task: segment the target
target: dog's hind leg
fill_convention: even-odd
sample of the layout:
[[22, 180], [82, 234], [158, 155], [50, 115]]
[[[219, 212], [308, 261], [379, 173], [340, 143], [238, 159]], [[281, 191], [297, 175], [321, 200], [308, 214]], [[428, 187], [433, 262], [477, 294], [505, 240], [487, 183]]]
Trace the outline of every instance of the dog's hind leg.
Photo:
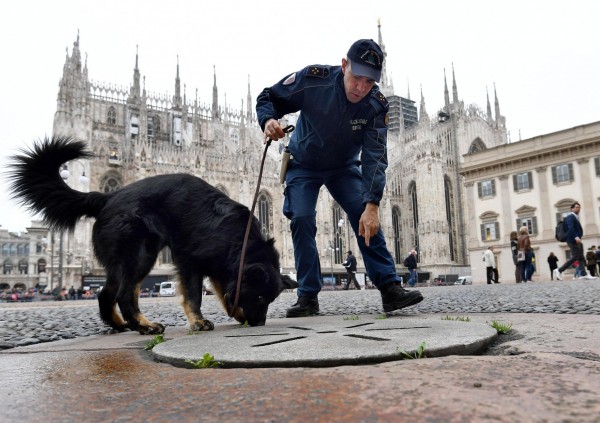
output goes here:
[[165, 329], [164, 325], [148, 320], [139, 308], [139, 297], [141, 284], [145, 276], [149, 273], [152, 266], [156, 259], [155, 256], [153, 260], [148, 260], [149, 263], [140, 263], [133, 269], [129, 268], [123, 269], [125, 274], [116, 297], [119, 308], [130, 329], [138, 332], [141, 334], [158, 334], [163, 333]]
[[203, 275], [195, 274], [190, 276], [180, 271], [180, 289], [183, 299], [183, 309], [188, 319], [189, 325], [191, 331], [206, 331], [214, 329], [214, 325], [211, 321], [204, 319], [201, 311], [202, 297], [202, 291]]
[[103, 321], [117, 331], [122, 332], [128, 328], [128, 324], [124, 320], [120, 313], [117, 310], [116, 298], [119, 288], [120, 283], [114, 276], [109, 274], [105, 285], [98, 295], [100, 316]]

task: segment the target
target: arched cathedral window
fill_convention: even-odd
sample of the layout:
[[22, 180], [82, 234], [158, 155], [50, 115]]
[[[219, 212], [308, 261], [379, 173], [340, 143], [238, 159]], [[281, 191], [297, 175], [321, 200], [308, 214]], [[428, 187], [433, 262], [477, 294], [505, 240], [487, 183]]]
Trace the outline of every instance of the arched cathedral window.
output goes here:
[[109, 107], [107, 115], [107, 123], [110, 125], [115, 125], [116, 123], [116, 112], [114, 107], [112, 106], [110, 107]]
[[394, 255], [395, 263], [400, 265], [403, 261], [403, 256], [401, 248], [402, 243], [401, 234], [401, 215], [400, 211], [398, 207], [394, 207], [392, 210], [392, 225], [393, 237]]
[[266, 240], [270, 237], [271, 206], [271, 200], [264, 192], [259, 195], [257, 206], [258, 204], [258, 216], [261, 232], [261, 233]]
[[445, 200], [446, 210], [446, 215], [448, 226], [449, 245], [450, 261], [456, 261], [457, 257], [457, 245], [456, 241], [457, 237], [454, 219], [454, 194], [452, 190], [452, 185], [448, 177], [445, 177], [444, 180]]
[[335, 203], [332, 210], [332, 220], [333, 218], [332, 227], [334, 228], [333, 235], [333, 243], [335, 263], [338, 264], [343, 262], [344, 253], [343, 232], [344, 221], [342, 217], [342, 213], [341, 208], [339, 204]]
[[[412, 218], [412, 222], [414, 238], [413, 245], [417, 251], [417, 254], [419, 251], [419, 238], [418, 227], [419, 223], [418, 208], [419, 207], [418, 202], [416, 184], [413, 180], [409, 186], [409, 195], [411, 203], [412, 214], [413, 214]], [[417, 260], [419, 257], [419, 253], [417, 255]]]
[[121, 178], [118, 174], [107, 174], [102, 180], [100, 184], [100, 191], [106, 193], [114, 192], [118, 190], [123, 186]]

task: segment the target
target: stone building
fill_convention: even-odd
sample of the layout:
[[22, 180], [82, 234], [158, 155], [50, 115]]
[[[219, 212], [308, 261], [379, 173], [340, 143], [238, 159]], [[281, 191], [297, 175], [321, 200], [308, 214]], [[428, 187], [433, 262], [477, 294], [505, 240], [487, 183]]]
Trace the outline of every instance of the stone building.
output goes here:
[[0, 276], [0, 292], [9, 289], [24, 289], [47, 285], [49, 275], [47, 270], [51, 257], [49, 249], [48, 230], [40, 221], [33, 221], [32, 226], [27, 229], [26, 233], [14, 233], [0, 227], [0, 259], [2, 263], [2, 272]]
[[[581, 204], [580, 220], [584, 233], [584, 250], [600, 244], [600, 122], [595, 122], [521, 141], [467, 154], [460, 173], [465, 177], [465, 191], [467, 202], [468, 225], [466, 234], [474, 283], [485, 283], [485, 269], [482, 265], [481, 255], [488, 246], [493, 246], [501, 282], [514, 283], [514, 265], [510, 248], [510, 232], [527, 225], [536, 259], [536, 270], [533, 281], [545, 281], [551, 278], [547, 259], [551, 251], [559, 258], [559, 267], [571, 256], [567, 244], [558, 242], [555, 238], [555, 226], [570, 210], [571, 204], [576, 201]], [[565, 279], [569, 279], [574, 271], [565, 271]]]
[[[66, 166], [66, 182], [76, 190], [109, 192], [148, 176], [179, 172], [191, 173], [204, 179], [238, 202], [251, 206], [263, 151], [262, 135], [257, 125], [249, 79], [247, 95], [238, 111], [219, 103], [217, 75], [214, 73], [212, 102], [206, 104], [187, 96], [179, 76], [179, 64], [174, 64], [174, 95], [168, 96], [147, 91], [140, 69], [138, 55], [132, 58], [133, 76], [128, 88], [89, 79], [87, 64], [82, 61], [78, 36], [66, 58], [60, 81], [53, 133], [85, 140], [96, 155], [94, 160], [69, 162]], [[501, 116], [498, 99], [494, 90], [494, 116], [489, 101], [485, 112], [475, 105], [466, 105], [459, 97], [454, 68], [449, 91], [444, 72], [445, 87], [443, 108], [429, 116], [422, 93], [418, 113], [415, 101], [396, 94], [384, 68], [381, 89], [390, 101], [390, 127], [388, 143], [388, 183], [380, 209], [382, 226], [390, 249], [401, 273], [403, 259], [413, 245], [418, 248], [420, 269], [431, 278], [441, 274], [469, 274], [468, 220], [463, 181], [459, 168], [465, 154], [507, 144], [505, 118]], [[275, 238], [284, 272], [294, 272], [294, 263], [289, 223], [282, 213], [283, 187], [279, 183], [280, 152], [274, 144], [268, 152], [256, 213], [265, 235]], [[317, 207], [318, 230], [317, 243], [321, 248], [323, 273], [345, 273], [341, 263], [348, 248], [358, 252], [355, 239], [343, 211], [324, 190]], [[65, 234], [65, 249], [73, 260], [72, 280], [76, 281], [86, 268], [93, 274], [101, 273], [91, 253], [90, 236], [92, 221], [82, 221], [73, 234]], [[172, 274], [169, 252], [164, 250], [153, 271], [154, 276]], [[385, 52], [380, 25], [378, 29], [379, 42]], [[289, 122], [294, 123], [294, 116], [289, 116]]]

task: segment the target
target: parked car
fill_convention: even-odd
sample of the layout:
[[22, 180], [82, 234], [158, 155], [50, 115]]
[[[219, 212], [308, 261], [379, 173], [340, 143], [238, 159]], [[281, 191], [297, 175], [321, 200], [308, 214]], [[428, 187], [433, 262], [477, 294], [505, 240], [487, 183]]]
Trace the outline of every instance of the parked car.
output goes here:
[[176, 282], [174, 281], [168, 281], [164, 282], [161, 282], [159, 292], [160, 297], [164, 296], [175, 296], [176, 294]]
[[458, 278], [458, 280], [453, 284], [456, 285], [472, 285], [472, 277], [470, 276], [462, 276]]

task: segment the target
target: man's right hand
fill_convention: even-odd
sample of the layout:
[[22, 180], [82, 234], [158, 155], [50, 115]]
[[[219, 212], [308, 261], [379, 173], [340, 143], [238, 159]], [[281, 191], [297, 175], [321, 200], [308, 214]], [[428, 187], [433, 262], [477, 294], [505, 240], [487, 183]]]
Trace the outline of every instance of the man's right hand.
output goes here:
[[279, 140], [285, 136], [285, 134], [282, 127], [278, 121], [274, 119], [269, 119], [265, 125], [264, 135], [264, 139], [263, 143], [266, 143], [268, 139], [275, 141]]

